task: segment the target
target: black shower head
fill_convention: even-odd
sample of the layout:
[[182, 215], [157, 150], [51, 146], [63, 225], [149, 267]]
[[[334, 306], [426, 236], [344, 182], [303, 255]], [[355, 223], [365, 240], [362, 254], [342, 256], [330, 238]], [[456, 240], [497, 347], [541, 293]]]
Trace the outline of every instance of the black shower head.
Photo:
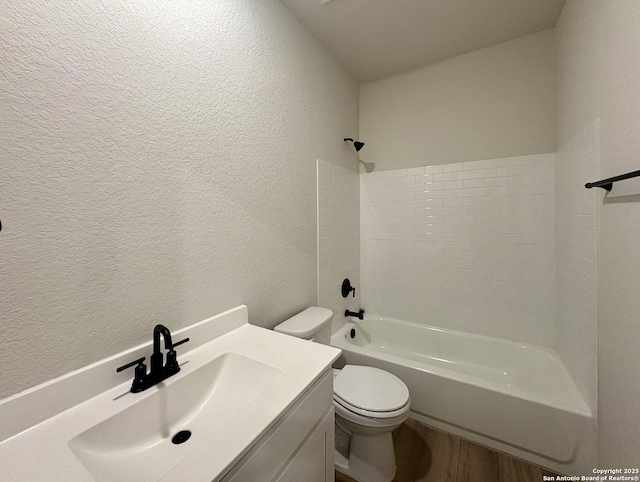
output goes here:
[[355, 141], [351, 138], [344, 138], [344, 141], [348, 142], [348, 141], [352, 142], [357, 152], [361, 150], [364, 146], [364, 144], [363, 142]]

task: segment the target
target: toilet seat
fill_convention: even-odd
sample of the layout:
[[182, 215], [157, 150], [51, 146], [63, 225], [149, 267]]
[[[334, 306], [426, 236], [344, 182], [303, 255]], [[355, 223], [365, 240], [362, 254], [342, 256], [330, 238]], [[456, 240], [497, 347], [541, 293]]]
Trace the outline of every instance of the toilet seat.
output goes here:
[[383, 419], [389, 419], [398, 417], [404, 415], [408, 408], [410, 403], [408, 400], [406, 405], [399, 409], [394, 411], [380, 412], [364, 410], [350, 405], [342, 400], [338, 397], [334, 395], [334, 404], [337, 404], [348, 411], [361, 416], [370, 418]]
[[358, 415], [366, 417], [387, 419], [402, 416], [407, 410], [409, 403], [409, 392], [405, 384], [397, 377], [383, 370], [368, 366], [346, 365], [334, 379], [334, 401], [344, 408]]

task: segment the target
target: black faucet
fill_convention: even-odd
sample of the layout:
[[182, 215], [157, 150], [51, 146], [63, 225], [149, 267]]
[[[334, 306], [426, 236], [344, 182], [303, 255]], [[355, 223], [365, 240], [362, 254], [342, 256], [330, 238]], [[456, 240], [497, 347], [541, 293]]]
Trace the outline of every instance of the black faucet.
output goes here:
[[163, 335], [164, 341], [165, 349], [171, 351], [172, 349], [172, 340], [170, 331], [163, 325], [159, 324], [154, 327], [153, 334], [153, 353], [150, 359], [150, 371], [149, 375], [159, 374], [164, 370], [163, 359], [163, 354], [160, 347], [160, 336]]
[[356, 317], [360, 319], [361, 320], [363, 320], [364, 316], [364, 310], [360, 308], [359, 312], [352, 312], [348, 310], [345, 310], [345, 317]]
[[[163, 325], [159, 324], [154, 327], [153, 336], [153, 353], [150, 359], [150, 371], [147, 373], [143, 357], [119, 368], [115, 371], [120, 372], [136, 365], [133, 383], [130, 391], [134, 393], [141, 392], [155, 385], [179, 372], [180, 368], [177, 359], [177, 355], [174, 348], [189, 341], [189, 337], [174, 344], [173, 345], [170, 330]], [[163, 354], [160, 347], [160, 336], [163, 335], [165, 348], [168, 350], [166, 364], [163, 363]]]

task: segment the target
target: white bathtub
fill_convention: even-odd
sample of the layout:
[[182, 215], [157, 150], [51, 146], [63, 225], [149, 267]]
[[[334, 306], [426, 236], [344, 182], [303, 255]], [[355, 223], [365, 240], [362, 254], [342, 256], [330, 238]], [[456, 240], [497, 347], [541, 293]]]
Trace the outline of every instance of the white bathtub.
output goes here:
[[574, 459], [579, 439], [592, 422], [592, 415], [555, 350], [505, 340], [386, 318], [367, 317], [362, 321], [354, 319], [332, 336], [331, 345], [342, 349], [345, 363], [375, 366], [393, 373], [406, 383], [410, 392], [413, 417], [451, 431], [473, 439], [475, 434], [490, 445], [537, 463], [550, 459], [564, 464]]

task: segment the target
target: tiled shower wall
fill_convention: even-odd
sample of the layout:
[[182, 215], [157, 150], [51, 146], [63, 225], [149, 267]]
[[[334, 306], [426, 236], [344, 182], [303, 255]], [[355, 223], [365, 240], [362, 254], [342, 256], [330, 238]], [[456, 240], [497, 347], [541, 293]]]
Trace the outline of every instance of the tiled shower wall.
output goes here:
[[556, 242], [558, 298], [557, 309], [557, 345], [559, 353], [582, 395], [594, 414], [597, 414], [598, 328], [597, 269], [597, 211], [598, 189], [584, 189], [584, 183], [599, 179], [599, 131], [597, 120], [563, 146], [557, 153], [556, 181]]
[[[345, 321], [344, 313], [345, 309], [356, 311], [360, 308], [360, 267], [359, 246], [360, 242], [359, 181], [358, 173], [318, 159], [317, 163], [318, 231], [318, 305], [330, 309], [334, 312], [333, 331], [341, 327]], [[351, 295], [346, 299], [341, 296], [342, 281], [347, 277], [356, 288], [356, 296]]]
[[360, 174], [362, 303], [367, 313], [549, 346], [555, 345], [554, 154], [548, 154], [440, 165]]

